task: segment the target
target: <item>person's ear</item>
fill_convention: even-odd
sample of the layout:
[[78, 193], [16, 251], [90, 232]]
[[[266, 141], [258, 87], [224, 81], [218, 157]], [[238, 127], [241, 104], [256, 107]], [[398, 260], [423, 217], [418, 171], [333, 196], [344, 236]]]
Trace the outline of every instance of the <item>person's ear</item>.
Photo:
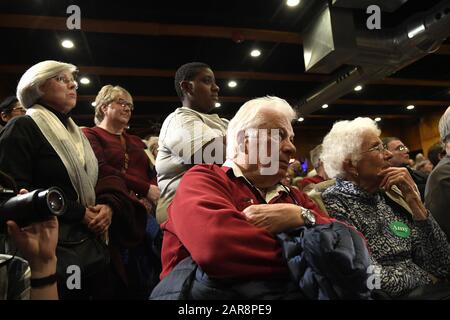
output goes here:
[[192, 82], [187, 80], [184, 80], [180, 82], [180, 86], [183, 93], [187, 95], [187, 94], [192, 95], [193, 93], [193, 84]]
[[238, 149], [239, 153], [243, 153], [245, 154], [247, 153], [248, 137], [245, 136], [245, 132], [246, 131], [242, 130], [237, 133]]
[[8, 119], [8, 116], [3, 110], [0, 115], [2, 120], [2, 121], [6, 122], [10, 119]]
[[351, 176], [356, 177], [359, 175], [358, 171], [356, 167], [353, 163], [351, 159], [346, 159], [345, 161], [344, 159], [343, 166], [344, 172], [346, 172], [351, 175]]

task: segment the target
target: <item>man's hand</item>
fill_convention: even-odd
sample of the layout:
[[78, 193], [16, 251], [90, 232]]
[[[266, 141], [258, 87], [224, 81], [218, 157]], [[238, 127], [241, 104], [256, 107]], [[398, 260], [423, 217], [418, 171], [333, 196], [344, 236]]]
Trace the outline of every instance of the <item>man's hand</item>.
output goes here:
[[89, 208], [92, 212], [96, 213], [95, 217], [88, 223], [88, 228], [92, 231], [98, 234], [104, 234], [108, 229], [111, 223], [112, 219], [112, 209], [107, 205], [103, 204], [99, 204], [97, 205]]
[[300, 215], [300, 207], [293, 204], [279, 204], [264, 204], [252, 205], [244, 209], [243, 212], [249, 222], [258, 227], [265, 229], [273, 234], [275, 234], [304, 225], [303, 220]]

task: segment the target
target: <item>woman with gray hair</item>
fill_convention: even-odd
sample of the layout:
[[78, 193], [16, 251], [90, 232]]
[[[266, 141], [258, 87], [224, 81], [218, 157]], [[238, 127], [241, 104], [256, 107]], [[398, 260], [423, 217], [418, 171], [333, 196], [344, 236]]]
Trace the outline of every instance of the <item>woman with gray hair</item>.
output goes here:
[[[109, 263], [106, 244], [102, 241], [111, 223], [112, 211], [110, 206], [96, 197], [94, 188], [97, 183], [98, 166], [96, 157], [88, 141], [70, 116], [70, 111], [75, 107], [77, 99], [77, 83], [74, 77], [77, 70], [74, 65], [51, 60], [36, 63], [22, 75], [17, 87], [17, 96], [21, 104], [27, 109], [26, 116], [14, 118], [7, 125], [0, 135], [0, 168], [14, 178], [19, 188], [34, 190], [40, 188], [59, 187], [63, 192], [67, 201], [67, 210], [59, 219], [59, 243], [56, 254], [58, 258], [58, 290], [61, 298], [80, 298], [105, 297], [105, 289], [107, 285], [106, 271]], [[71, 265], [77, 265], [81, 269], [81, 284], [71, 290], [66, 286], [69, 282], [67, 269]], [[73, 250], [82, 244], [86, 250], [82, 253], [95, 255], [96, 264], [94, 268], [87, 264], [86, 256], [78, 256]], [[55, 279], [55, 270], [48, 270], [51, 275], [44, 280]], [[96, 248], [96, 252], [87, 250], [89, 244]], [[71, 250], [64, 246], [68, 243], [72, 245]]]
[[336, 184], [323, 191], [322, 198], [329, 215], [345, 221], [356, 227], [366, 238], [372, 254], [375, 276], [380, 280], [375, 282], [375, 287], [393, 297], [402, 296], [421, 286], [435, 283], [448, 277], [450, 272], [450, 247], [442, 231], [422, 203], [417, 188], [408, 172], [405, 168], [389, 167], [388, 161], [393, 155], [384, 146], [379, 136], [380, 132], [375, 122], [368, 118], [357, 118], [351, 121], [336, 122], [324, 139], [322, 157], [326, 171], [331, 178], [336, 178]]

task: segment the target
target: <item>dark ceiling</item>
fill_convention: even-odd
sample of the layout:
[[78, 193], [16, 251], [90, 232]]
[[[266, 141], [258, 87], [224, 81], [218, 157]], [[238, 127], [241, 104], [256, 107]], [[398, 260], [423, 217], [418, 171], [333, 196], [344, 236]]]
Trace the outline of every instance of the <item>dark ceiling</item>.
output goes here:
[[[134, 97], [136, 108], [130, 129], [143, 136], [153, 130], [153, 123], [161, 123], [167, 115], [180, 105], [173, 87], [173, 76], [177, 68], [186, 62], [199, 61], [208, 63], [215, 72], [220, 91], [222, 105], [215, 110], [224, 117], [231, 118], [241, 104], [250, 98], [269, 94], [285, 98], [295, 106], [302, 97], [328, 79], [328, 75], [305, 73], [302, 44], [304, 28], [312, 18], [305, 12], [312, 0], [303, 0], [297, 7], [289, 8], [282, 0], [235, 1], [111, 1], [16, 0], [0, 2], [0, 37], [3, 45], [0, 64], [0, 74], [3, 94], [13, 93], [20, 75], [31, 65], [42, 60], [53, 59], [72, 63], [80, 67], [80, 76], [88, 76], [92, 83], [79, 86], [79, 102], [73, 113], [78, 125], [93, 126], [93, 108], [90, 104], [101, 87], [106, 84], [118, 84], [129, 90]], [[334, 101], [329, 101], [329, 107], [305, 116], [305, 121], [296, 126], [328, 128], [335, 120], [361, 115], [377, 117], [394, 125], [397, 121], [415, 123], [425, 114], [441, 110], [450, 104], [450, 43], [447, 39], [439, 50], [420, 59], [385, 79], [374, 80], [365, 85], [362, 91], [349, 93]], [[393, 13], [383, 12], [381, 18], [382, 28], [393, 28], [415, 14], [430, 8], [440, 1], [409, 0]], [[67, 9], [71, 5], [78, 5], [81, 10], [81, 30], [66, 29]], [[363, 10], [354, 10], [355, 25], [364, 25], [368, 16]], [[59, 43], [68, 37], [76, 44], [73, 49], [64, 49]], [[257, 58], [251, 58], [249, 52], [256, 47], [263, 53]], [[232, 89], [226, 85], [229, 80], [237, 80], [238, 86]], [[405, 110], [410, 103], [417, 107], [413, 110]]]

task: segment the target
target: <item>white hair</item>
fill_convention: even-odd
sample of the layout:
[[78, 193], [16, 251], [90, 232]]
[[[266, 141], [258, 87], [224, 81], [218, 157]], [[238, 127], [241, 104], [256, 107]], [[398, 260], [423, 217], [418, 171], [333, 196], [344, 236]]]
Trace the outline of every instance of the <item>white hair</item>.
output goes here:
[[74, 74], [77, 70], [76, 66], [70, 64], [52, 60], [46, 60], [38, 63], [29, 68], [22, 76], [18, 84], [16, 95], [21, 104], [26, 108], [28, 108], [35, 104], [38, 99], [44, 94], [38, 89], [45, 81], [57, 75], [63, 71], [68, 71]]
[[354, 165], [361, 159], [361, 147], [363, 142], [363, 138], [366, 133], [372, 132], [379, 136], [381, 132], [376, 123], [376, 122], [369, 118], [358, 117], [356, 119], [349, 121], [348, 120], [336, 122], [330, 131], [325, 137], [322, 144], [322, 150], [321, 159], [324, 163], [324, 168], [330, 178], [340, 177], [344, 177], [344, 173], [343, 164], [345, 160], [350, 159]]
[[449, 140], [450, 140], [450, 106], [449, 106], [444, 113], [440, 119], [438, 127], [439, 127], [439, 131], [441, 140], [444, 144], [445, 143]]
[[257, 128], [263, 123], [267, 121], [264, 115], [264, 111], [276, 112], [285, 116], [290, 122], [296, 118], [296, 113], [286, 100], [272, 96], [256, 98], [248, 101], [242, 105], [234, 117], [230, 120], [227, 131], [227, 159], [233, 159], [238, 155], [239, 141], [238, 142], [239, 133], [248, 129]]

